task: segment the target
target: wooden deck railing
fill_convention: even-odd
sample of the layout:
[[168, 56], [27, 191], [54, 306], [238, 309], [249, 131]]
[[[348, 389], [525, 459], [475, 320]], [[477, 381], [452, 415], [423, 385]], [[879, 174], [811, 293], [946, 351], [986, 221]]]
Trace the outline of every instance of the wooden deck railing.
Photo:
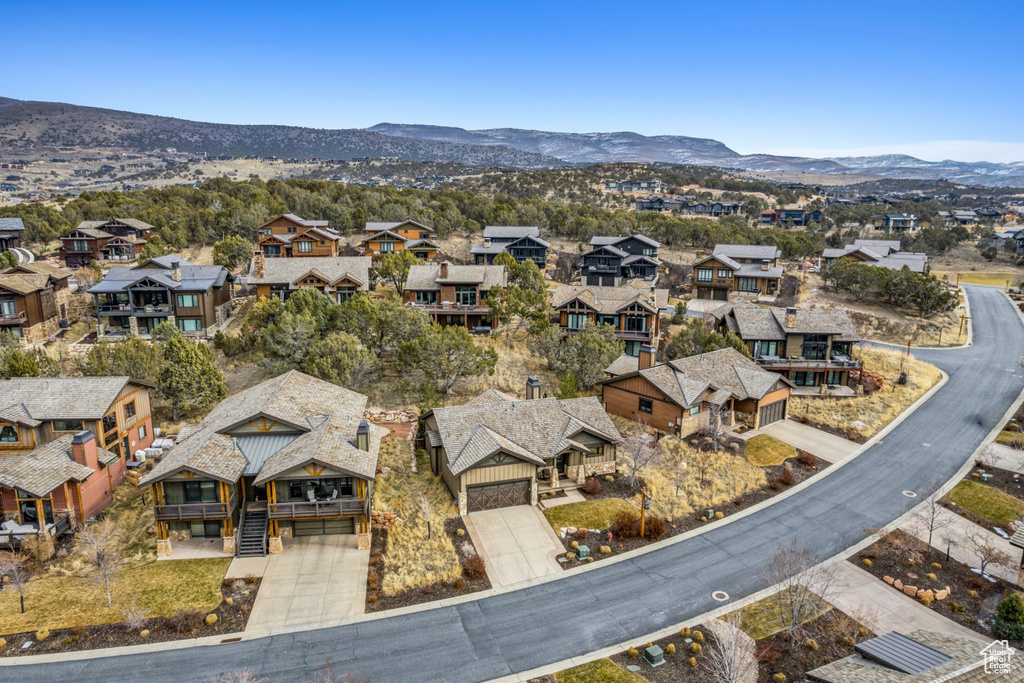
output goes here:
[[224, 519], [231, 516], [237, 506], [237, 496], [233, 490], [228, 502], [192, 502], [188, 503], [155, 505], [155, 513], [157, 521], [204, 519]]
[[271, 503], [267, 506], [269, 518], [276, 519], [314, 518], [319, 517], [333, 517], [364, 512], [366, 507], [364, 499], [344, 498], [335, 500]]

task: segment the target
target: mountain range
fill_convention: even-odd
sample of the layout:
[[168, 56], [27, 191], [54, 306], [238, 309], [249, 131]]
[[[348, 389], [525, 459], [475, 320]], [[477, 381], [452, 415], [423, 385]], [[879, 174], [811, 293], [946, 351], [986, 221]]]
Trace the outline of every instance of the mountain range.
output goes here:
[[647, 136], [631, 132], [595, 133], [566, 133], [508, 128], [473, 130], [441, 126], [383, 123], [364, 129], [319, 129], [294, 126], [221, 124], [60, 103], [26, 101], [0, 97], [0, 157], [18, 158], [18, 149], [45, 146], [111, 147], [129, 149], [174, 148], [217, 155], [345, 159], [357, 157], [396, 156], [406, 161], [451, 161], [473, 165], [511, 166], [525, 169], [622, 161], [639, 161], [708, 166], [754, 172], [799, 172], [819, 174], [869, 174], [883, 177], [928, 180], [943, 179], [968, 185], [1024, 187], [1024, 162], [1002, 163], [945, 161], [929, 162], [905, 154], [821, 159], [763, 154], [740, 154], [718, 140], [672, 135]]

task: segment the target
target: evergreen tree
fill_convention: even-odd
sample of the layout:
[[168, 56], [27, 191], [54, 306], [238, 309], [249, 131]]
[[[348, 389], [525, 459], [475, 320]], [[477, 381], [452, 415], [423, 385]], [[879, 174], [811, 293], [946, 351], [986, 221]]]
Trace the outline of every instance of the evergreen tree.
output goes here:
[[458, 382], [466, 377], [493, 373], [497, 360], [497, 354], [492, 347], [476, 345], [465, 327], [451, 325], [446, 327], [431, 325], [423, 335], [402, 344], [398, 358], [398, 362], [421, 372], [440, 392], [449, 393]]
[[253, 251], [252, 244], [240, 235], [231, 235], [213, 245], [213, 264], [223, 266], [233, 272], [238, 266], [246, 262], [252, 257]]
[[164, 361], [157, 379], [158, 387], [170, 404], [173, 419], [176, 423], [184, 411], [198, 410], [210, 407], [226, 397], [227, 391], [223, 375], [215, 363], [213, 355], [208, 346], [181, 337], [170, 340], [164, 348]]

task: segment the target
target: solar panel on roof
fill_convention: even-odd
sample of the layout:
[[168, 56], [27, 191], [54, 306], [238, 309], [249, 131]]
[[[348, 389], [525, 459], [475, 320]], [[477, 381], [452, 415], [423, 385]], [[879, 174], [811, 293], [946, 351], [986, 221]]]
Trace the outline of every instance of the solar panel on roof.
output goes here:
[[892, 669], [910, 675], [918, 675], [953, 661], [953, 657], [897, 632], [891, 632], [855, 645], [855, 650], [865, 658]]

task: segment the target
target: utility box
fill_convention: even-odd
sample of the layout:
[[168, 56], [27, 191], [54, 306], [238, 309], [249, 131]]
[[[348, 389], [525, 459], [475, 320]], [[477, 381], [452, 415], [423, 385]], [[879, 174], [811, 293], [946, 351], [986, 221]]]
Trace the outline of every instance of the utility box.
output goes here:
[[589, 558], [591, 554], [588, 546], [584, 545], [579, 545], [575, 551], [578, 559], [582, 560]]
[[655, 667], [665, 663], [663, 651], [658, 645], [653, 645], [645, 649], [644, 654], [644, 658], [650, 666]]

